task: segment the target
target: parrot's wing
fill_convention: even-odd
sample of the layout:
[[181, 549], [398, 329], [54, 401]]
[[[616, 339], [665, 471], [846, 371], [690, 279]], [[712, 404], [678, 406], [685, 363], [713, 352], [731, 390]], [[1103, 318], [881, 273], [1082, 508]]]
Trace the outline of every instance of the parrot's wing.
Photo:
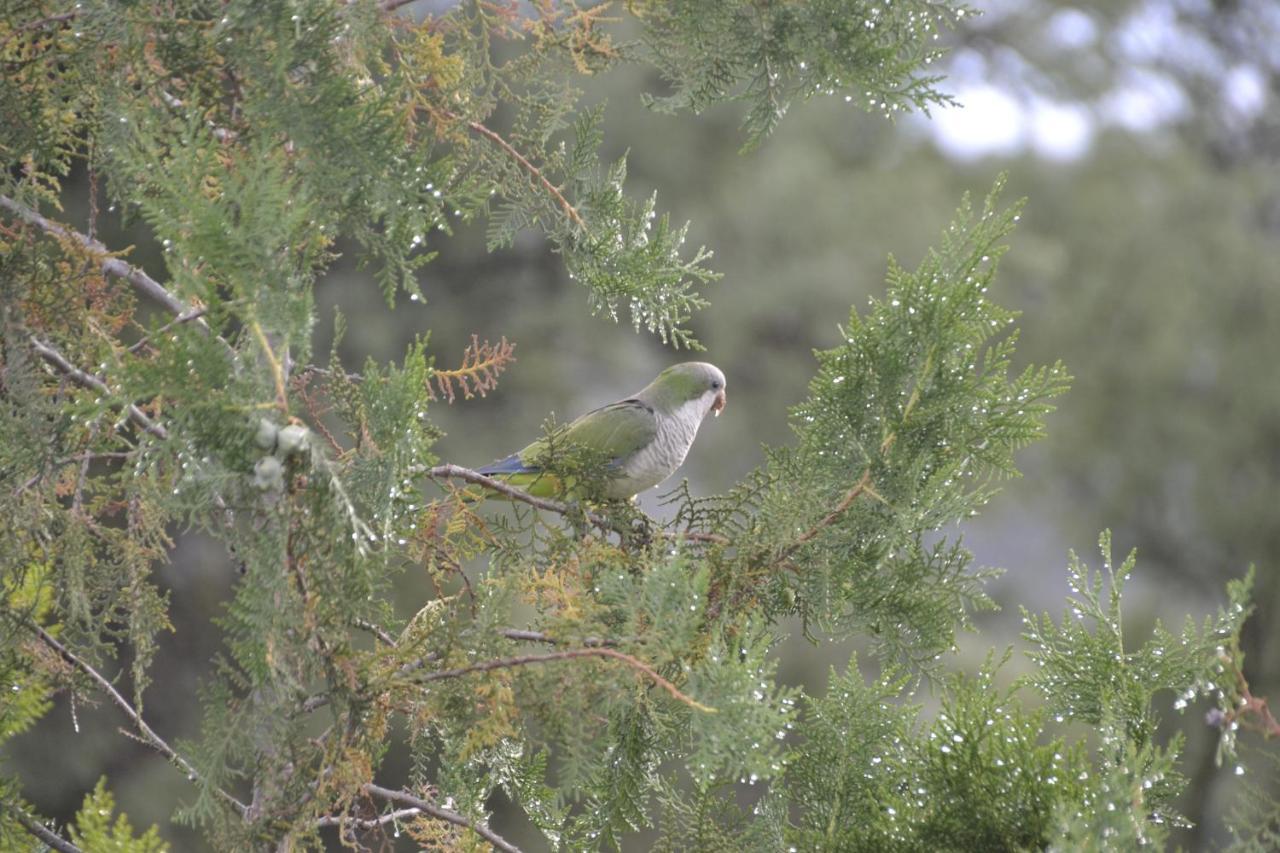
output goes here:
[[[654, 440], [657, 432], [657, 420], [652, 407], [638, 400], [627, 399], [588, 412], [566, 427], [560, 439], [565, 443], [583, 446], [607, 455], [612, 465], [621, 464]], [[479, 469], [479, 473], [490, 475], [508, 475], [541, 471], [538, 461], [546, 451], [546, 439], [539, 439], [517, 453]]]
[[652, 407], [637, 399], [626, 399], [591, 411], [571, 423], [567, 429], [564, 438], [568, 443], [580, 445], [606, 454], [613, 465], [623, 464], [640, 450], [653, 442], [657, 434], [657, 418]]
[[[589, 412], [566, 426], [556, 441], [589, 448], [607, 456], [610, 467], [615, 469], [624, 465], [639, 451], [653, 442], [657, 434], [657, 417], [652, 407], [638, 399], [627, 399]], [[543, 470], [540, 463], [547, 451], [546, 438], [534, 442], [517, 453], [478, 469], [478, 473], [496, 477], [537, 497], [560, 496], [574, 486]]]

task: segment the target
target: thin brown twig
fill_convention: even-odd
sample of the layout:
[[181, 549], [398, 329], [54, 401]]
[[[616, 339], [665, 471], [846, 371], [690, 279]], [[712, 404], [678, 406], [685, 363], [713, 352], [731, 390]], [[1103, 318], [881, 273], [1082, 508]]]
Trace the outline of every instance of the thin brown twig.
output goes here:
[[[845, 495], [835, 507], [785, 548], [774, 561], [775, 565], [784, 562], [802, 546], [836, 521], [861, 495], [867, 495], [887, 505], [888, 501], [876, 492], [871, 481], [871, 468], [867, 467], [864, 471], [859, 480]], [[905, 406], [898, 426], [886, 435], [880, 446], [879, 451], [882, 456], [892, 448], [899, 433], [905, 425], [913, 410], [921, 398], [924, 378], [930, 373], [935, 353], [931, 348], [927, 354], [919, 377]]]
[[[588, 510], [581, 510], [574, 504], [534, 496], [501, 480], [458, 465], [444, 464], [417, 472], [437, 480], [458, 479], [488, 488], [514, 500], [525, 503], [536, 508], [562, 515], [573, 515], [580, 511], [589, 522], [602, 530], [625, 535], [628, 531], [621, 529], [607, 517]], [[720, 534], [696, 531], [663, 531], [662, 535], [669, 539], [725, 545], [732, 545], [732, 540]]]
[[[457, 576], [462, 582], [470, 603], [470, 608], [474, 618], [476, 611], [476, 596], [473, 586], [460, 561], [453, 556], [437, 537], [433, 536], [424, 544], [430, 551], [430, 555], [424, 567], [428, 571], [428, 576], [438, 598], [444, 598], [444, 593], [437, 579], [437, 573], [431, 569], [431, 561], [432, 557], [440, 565]], [[432, 527], [434, 528], [435, 520], [433, 516]]]
[[361, 790], [368, 795], [415, 808], [432, 817], [471, 830], [486, 840], [495, 848], [506, 853], [521, 853], [520, 849], [503, 838], [486, 825], [473, 821], [465, 816], [449, 809], [444, 808], [408, 793], [383, 787], [370, 782], [362, 786]]
[[[488, 139], [500, 148], [530, 174], [553, 198], [560, 206], [571, 221], [586, 233], [590, 233], [587, 225], [577, 210], [565, 197], [558, 188], [549, 181], [537, 166], [533, 164], [499, 134], [477, 120], [468, 120], [466, 124], [472, 131]], [[445, 113], [453, 118], [457, 118], [452, 113]]]
[[[32, 336], [29, 340], [33, 348], [41, 358], [67, 377], [81, 386], [92, 389], [109, 396], [112, 392], [103, 380], [71, 364], [55, 347]], [[124, 406], [127, 417], [144, 430], [160, 439], [165, 439], [169, 437], [166, 429], [146, 415], [140, 408], [131, 403]]]
[[[464, 467], [451, 464], [444, 464], [420, 471], [425, 475], [437, 480], [458, 479], [488, 488], [514, 500], [528, 504], [536, 508], [564, 515], [575, 514], [576, 507], [568, 503], [536, 497], [501, 480]], [[584, 510], [583, 515], [593, 524], [605, 530], [614, 530], [608, 518], [598, 514]]]
[[[328, 412], [328, 408], [322, 408], [320, 402], [316, 400], [309, 390], [309, 384], [312, 374], [317, 372], [310, 368], [304, 368], [293, 375], [289, 381], [296, 395], [302, 402], [311, 418], [311, 424], [314, 429], [319, 432], [333, 450], [336, 455], [340, 457], [345, 451], [342, 445], [324, 423], [324, 415]], [[329, 375], [326, 370], [322, 375]]]
[[[131, 720], [148, 745], [163, 755], [187, 775], [188, 779], [195, 782], [201, 781], [201, 774], [188, 760], [179, 754], [147, 724], [140, 714], [124, 697], [105, 676], [85, 660], [76, 655], [39, 625], [26, 622], [27, 627], [35, 633], [40, 640], [63, 660], [87, 675], [108, 698]], [[217, 787], [214, 791], [243, 815], [247, 813], [248, 807], [234, 796]]]
[[[179, 315], [155, 331], [154, 335], [160, 335], [179, 325], [199, 319], [207, 313], [207, 309], [199, 306]], [[150, 341], [153, 335], [149, 334], [144, 336], [134, 344], [127, 348], [126, 352], [136, 353]]]
[[856, 485], [849, 490], [837, 505], [807, 530], [789, 544], [773, 562], [778, 563], [784, 562], [800, 548], [837, 520], [862, 495], [869, 495], [883, 502], [883, 498], [878, 495], [871, 486], [871, 473], [869, 468], [864, 471]]
[[1280, 736], [1280, 723], [1273, 714], [1265, 697], [1257, 697], [1252, 694], [1250, 686], [1241, 669], [1235, 662], [1236, 658], [1223, 654], [1219, 659], [1226, 665], [1232, 668], [1236, 678], [1239, 701], [1232, 710], [1222, 715], [1220, 724], [1224, 726], [1236, 721], [1242, 726], [1258, 733], [1267, 739]]
[[[397, 668], [397, 675], [406, 676], [440, 659], [440, 654], [436, 652], [429, 652], [423, 656], [405, 662]], [[329, 705], [331, 701], [330, 695], [326, 693], [318, 693], [306, 698], [299, 706], [301, 714], [309, 714]]]
[[665, 532], [664, 537], [672, 539], [680, 539], [689, 541], [725, 545], [732, 545], [732, 540], [725, 536], [716, 533], [697, 531], [689, 531], [675, 531]]
[[599, 647], [568, 650], [537, 655], [530, 655], [496, 659], [448, 670], [439, 670], [422, 674], [416, 680], [423, 683], [461, 677], [472, 673], [588, 657], [606, 657], [621, 661], [646, 676], [680, 702], [705, 713], [716, 713], [716, 709], [698, 702], [682, 692], [673, 684], [639, 659], [611, 648]]

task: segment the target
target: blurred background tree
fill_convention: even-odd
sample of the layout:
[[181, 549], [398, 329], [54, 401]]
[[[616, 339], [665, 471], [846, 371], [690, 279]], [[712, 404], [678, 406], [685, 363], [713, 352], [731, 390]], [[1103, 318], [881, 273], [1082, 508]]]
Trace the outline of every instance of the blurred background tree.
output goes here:
[[[1102, 527], [1112, 527], [1118, 552], [1138, 547], [1141, 566], [1130, 587], [1130, 623], [1211, 612], [1225, 578], [1257, 564], [1256, 613], [1243, 638], [1254, 694], [1280, 692], [1280, 593], [1274, 571], [1280, 549], [1274, 516], [1280, 481], [1280, 389], [1272, 378], [1280, 358], [1279, 207], [1275, 102], [1280, 61], [1280, 12], [1273, 3], [1178, 0], [1083, 4], [1006, 0], [979, 4], [937, 43], [950, 51], [929, 66], [959, 103], [888, 123], [842, 91], [797, 109], [759, 145], [741, 155], [743, 109], [711, 104], [694, 120], [646, 109], [640, 92], [671, 93], [670, 82], [649, 64], [626, 64], [581, 80], [587, 103], [603, 104], [601, 158], [607, 164], [628, 151], [627, 194], [641, 200], [654, 190], [677, 222], [691, 221], [688, 244], [713, 246], [719, 279], [699, 289], [711, 304], [685, 324], [729, 377], [734, 400], [713, 441], [700, 443], [686, 467], [694, 493], [721, 493], [763, 462], [761, 446], [789, 443], [788, 408], [804, 399], [815, 347], [835, 347], [849, 306], [881, 293], [885, 252], [914, 261], [944, 228], [957, 197], [1008, 170], [1010, 193], [1031, 199], [998, 282], [1005, 303], [1024, 311], [1018, 364], [1066, 361], [1075, 377], [1074, 391], [1050, 422], [1048, 439], [1019, 459], [1027, 478], [964, 528], [979, 561], [1010, 570], [987, 588], [996, 601], [1055, 608], [1067, 590], [1061, 568], [1066, 547], [1084, 548]], [[374, 275], [356, 265], [356, 244], [339, 243], [340, 257], [317, 283], [315, 353], [328, 352], [335, 307], [347, 318], [337, 354], [348, 369], [400, 359], [416, 335], [430, 327], [433, 353], [460, 355], [472, 337], [517, 340], [519, 360], [481, 407], [433, 408], [439, 458], [476, 466], [522, 445], [549, 410], [568, 417], [643, 383], [674, 357], [655, 336], [627, 334], [583, 310], [584, 294], [544, 236], [518, 229], [501, 251], [487, 252], [486, 225], [444, 212], [452, 239], [427, 242], [440, 256], [414, 274], [425, 302], [400, 301], [394, 310], [370, 296]], [[135, 824], [164, 823], [179, 798], [162, 763], [138, 761], [146, 749], [110, 736], [109, 710], [79, 708], [78, 750], [62, 748], [74, 711], [64, 693], [54, 711], [6, 749], [30, 799], [47, 814], [71, 815], [103, 772]], [[234, 590], [221, 545], [189, 533], [157, 574], [180, 632], [160, 636], [152, 679], [171, 688], [151, 693], [147, 710], [158, 730], [191, 732], [201, 712], [196, 690], [222, 642], [210, 624]], [[1225, 839], [1223, 816], [1239, 782], [1214, 768], [1216, 734], [1188, 715], [1191, 786], [1178, 805], [1195, 825], [1173, 839], [1194, 850]], [[793, 640], [782, 647], [780, 677], [787, 684], [820, 685], [858, 641], [819, 647]], [[109, 247], [138, 244], [132, 263], [162, 269], [162, 246], [148, 229], [102, 216], [98, 235]], [[1015, 641], [1023, 626], [1009, 609], [979, 616], [982, 638], [959, 644], [974, 669], [992, 642]], [[396, 586], [396, 610], [407, 618], [432, 594], [425, 578], [409, 575]], [[65, 182], [66, 221], [85, 222], [88, 175], [78, 168]], [[410, 4], [410, 15], [438, 16], [450, 3]], [[66, 10], [49, 8], [14, 19], [19, 26]], [[68, 769], [65, 779], [40, 772], [55, 761]], [[660, 516], [667, 511], [647, 498], [642, 507]]]

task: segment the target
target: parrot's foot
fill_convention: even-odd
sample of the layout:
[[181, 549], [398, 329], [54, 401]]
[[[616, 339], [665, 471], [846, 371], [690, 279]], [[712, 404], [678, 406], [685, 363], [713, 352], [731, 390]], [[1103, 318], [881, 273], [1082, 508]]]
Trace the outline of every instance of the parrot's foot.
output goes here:
[[630, 528], [623, 537], [624, 547], [642, 549], [647, 547], [654, 539], [654, 525], [652, 519], [643, 513], [637, 511], [636, 515], [631, 519]]

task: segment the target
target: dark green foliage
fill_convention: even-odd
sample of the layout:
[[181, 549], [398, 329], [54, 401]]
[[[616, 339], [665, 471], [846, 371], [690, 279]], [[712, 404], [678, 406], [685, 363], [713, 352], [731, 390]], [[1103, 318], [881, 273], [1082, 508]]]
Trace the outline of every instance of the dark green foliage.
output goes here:
[[1120, 566], [1112, 566], [1110, 532], [1102, 535], [1099, 544], [1106, 574], [1105, 592], [1102, 572], [1092, 572], [1074, 553], [1070, 555], [1069, 580], [1073, 595], [1068, 601], [1068, 611], [1057, 624], [1046, 613], [1037, 618], [1023, 612], [1027, 627], [1026, 638], [1037, 647], [1030, 653], [1038, 666], [1030, 681], [1043, 692], [1053, 713], [1093, 725], [1119, 725], [1140, 747], [1151, 741], [1157, 722], [1150, 702], [1158, 689], [1175, 693], [1174, 707], [1180, 710], [1199, 694], [1215, 695], [1221, 704], [1225, 697], [1215, 685], [1223, 679], [1223, 656], [1239, 634], [1248, 610], [1252, 577], [1228, 583], [1229, 605], [1198, 628], [1190, 616], [1179, 634], [1173, 634], [1157, 621], [1151, 636], [1137, 649], [1124, 637], [1121, 602], [1124, 585], [1134, 571], [1137, 556], [1131, 552]]
[[[1037, 618], [1024, 613], [1027, 640], [1035, 645], [1029, 653], [1038, 666], [1027, 681], [1043, 694], [1048, 709], [1058, 721], [1086, 722], [1100, 733], [1098, 756], [1103, 784], [1100, 793], [1088, 798], [1077, 812], [1067, 817], [1064, 832], [1069, 839], [1112, 838], [1117, 847], [1157, 840], [1182, 819], [1170, 806], [1184, 783], [1175, 763], [1182, 743], [1179, 737], [1162, 746], [1155, 740], [1159, 720], [1153, 704], [1157, 694], [1175, 694], [1174, 708], [1180, 711], [1200, 694], [1212, 698], [1223, 713], [1230, 713], [1235, 691], [1235, 668], [1225, 666], [1227, 650], [1235, 648], [1247, 611], [1253, 575], [1227, 583], [1228, 606], [1199, 626], [1189, 617], [1181, 632], [1172, 634], [1157, 621], [1150, 637], [1138, 648], [1124, 637], [1121, 604], [1124, 585], [1134, 571], [1136, 559], [1132, 552], [1120, 566], [1112, 567], [1110, 533], [1104, 533], [1099, 542], [1106, 573], [1106, 590], [1101, 572], [1091, 572], [1073, 552], [1070, 559], [1068, 611], [1057, 624], [1046, 613]], [[1234, 755], [1236, 726], [1223, 729], [1222, 751]]]
[[728, 2], [709, 5], [692, 0], [634, 3], [646, 27], [646, 45], [674, 94], [648, 99], [652, 106], [665, 110], [689, 109], [697, 112], [723, 100], [743, 100], [749, 106], [743, 122], [749, 147], [757, 144], [781, 121], [794, 99], [848, 92], [844, 100], [888, 114], [908, 108], [927, 109], [929, 104], [948, 100], [933, 88], [938, 79], [919, 75], [922, 68], [938, 55], [931, 41], [940, 28], [949, 26], [967, 12], [966, 6], [913, 0], [890, 3], [832, 0], [802, 3], [781, 2]]
[[1232, 806], [1228, 821], [1232, 836], [1232, 843], [1226, 848], [1234, 853], [1264, 853], [1280, 845], [1280, 805], [1269, 795], [1280, 772], [1280, 762], [1272, 753], [1260, 753], [1259, 766], [1250, 768], [1254, 772], [1260, 771], [1265, 784], [1252, 783], [1246, 786], [1240, 797]]
[[[1230, 609], [1217, 620], [1126, 649], [1119, 626], [1121, 568], [1104, 605], [1098, 583], [1073, 562], [1083, 623], [1032, 622], [1035, 700], [998, 685], [994, 657], [976, 676], [946, 675], [940, 662], [974, 610], [992, 605], [970, 555], [946, 527], [979, 511], [1068, 383], [1060, 365], [1013, 371], [1014, 315], [986, 296], [1019, 206], [1001, 207], [998, 185], [978, 212], [967, 205], [914, 272], [889, 262], [887, 290], [818, 359], [808, 398], [793, 409], [794, 439], [726, 495], [701, 498], [681, 486], [667, 497], [675, 518], [659, 524], [632, 505], [592, 501], [605, 460], [559, 445], [556, 423], [547, 425], [547, 469], [582, 486], [583, 500], [485, 503], [436, 458], [436, 390], [491, 386], [510, 348], [439, 373], [424, 335], [394, 364], [316, 364], [314, 283], [343, 249], [376, 269], [376, 297], [422, 299], [414, 274], [460, 218], [487, 216], [493, 251], [539, 229], [599, 314], [631, 321], [674, 347], [697, 347], [689, 328], [711, 253], [684, 251], [685, 230], [625, 189], [626, 160], [601, 165], [603, 108], [580, 108], [574, 78], [647, 57], [675, 88], [656, 105], [697, 110], [722, 100], [744, 100], [749, 145], [770, 130], [793, 99], [834, 91], [885, 112], [939, 100], [923, 73], [933, 33], [962, 10], [939, 3], [626, 3], [644, 42], [624, 45], [609, 6], [460, 4], [422, 22], [398, 19], [376, 3], [191, 1], [157, 4], [18, 4], [1, 23], [4, 174], [0, 179], [0, 471], [0, 590], [0, 741], [20, 734], [47, 712], [56, 691], [108, 693], [111, 713], [184, 772], [190, 795], [176, 816], [219, 850], [383, 843], [400, 827], [421, 846], [454, 849], [493, 841], [489, 810], [501, 790], [557, 849], [615, 849], [657, 825], [660, 849], [1017, 850], [1103, 838], [1113, 847], [1159, 839], [1178, 785], [1178, 742], [1159, 739], [1151, 698], [1159, 691], [1214, 695], [1223, 714], [1239, 713], [1238, 641], [1249, 585], [1230, 586]], [[223, 642], [201, 692], [201, 731], [169, 748], [145, 723], [152, 660], [171, 611], [153, 576], [180, 533], [196, 529], [222, 546], [230, 599], [216, 621]], [[868, 682], [852, 663], [819, 699], [780, 682], [775, 652], [795, 615], [807, 636], [867, 642], [884, 674]], [[156, 239], [156, 279], [71, 227], [58, 209], [62, 179], [75, 161], [91, 172], [95, 199]], [[154, 832], [136, 840], [101, 784], [68, 834], [85, 849], [157, 850]], [[25, 842], [33, 827], [19, 784], [0, 782], [1, 834]], [[392, 586], [407, 576], [432, 587], [408, 617], [393, 607]], [[380, 789], [391, 749], [407, 751], [407, 795]], [[1098, 743], [1047, 731], [1044, 712], [1090, 724]], [[928, 675], [942, 707], [934, 718], [905, 703]]]
[[854, 667], [845, 677], [833, 677], [829, 696], [813, 703], [797, 733], [803, 743], [788, 765], [785, 788], [802, 814], [790, 837], [801, 850], [1023, 850], [1041, 847], [1050, 837], [1056, 809], [1077, 801], [1089, 788], [1081, 749], [1067, 749], [1060, 740], [1041, 743], [1042, 715], [1022, 710], [1019, 698], [995, 685], [996, 668], [990, 660], [974, 680], [951, 677], [942, 687], [941, 709], [932, 724], [917, 721], [919, 709], [896, 704], [907, 681], [891, 673], [868, 685]]
[[1017, 208], [998, 209], [996, 188], [976, 217], [966, 202], [940, 246], [912, 273], [890, 262], [888, 291], [864, 317], [852, 312], [844, 346], [818, 353], [819, 369], [806, 400], [792, 411], [797, 446], [769, 451], [769, 466], [746, 488], [715, 503], [687, 502], [680, 510], [680, 522], [726, 524], [745, 511], [755, 514], [738, 536], [737, 565], [725, 594], [733, 603], [764, 595], [769, 614], [797, 613], [816, 628], [842, 635], [867, 632], [888, 657], [908, 657], [923, 663], [951, 646], [955, 629], [973, 609], [989, 606], [967, 551], [934, 535], [942, 526], [974, 514], [993, 494], [995, 477], [1014, 475], [1013, 452], [1041, 434], [1050, 399], [1066, 390], [1067, 377], [1060, 365], [1009, 374], [1016, 336], [1009, 330], [1014, 316], [985, 297], [1003, 244], [1017, 219]]
[[789, 834], [807, 849], [874, 849], [886, 839], [871, 828], [905, 807], [910, 796], [907, 747], [903, 740], [910, 730], [910, 721], [919, 708], [899, 706], [894, 700], [906, 689], [908, 678], [888, 675], [869, 685], [858, 671], [855, 662], [843, 677], [833, 672], [826, 697], [810, 701], [804, 711], [804, 721], [796, 734], [802, 741], [789, 757], [783, 783], [789, 800], [801, 808], [801, 818]]

